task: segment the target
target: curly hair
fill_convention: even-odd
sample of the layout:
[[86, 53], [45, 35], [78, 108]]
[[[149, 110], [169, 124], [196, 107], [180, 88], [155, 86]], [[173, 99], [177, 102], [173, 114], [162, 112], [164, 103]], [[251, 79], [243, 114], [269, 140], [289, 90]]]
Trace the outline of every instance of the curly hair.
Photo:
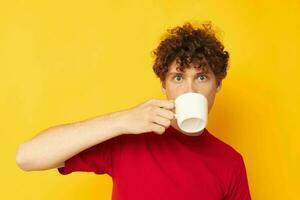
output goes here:
[[162, 39], [158, 47], [154, 50], [152, 52], [155, 58], [153, 66], [153, 70], [157, 77], [160, 78], [161, 82], [165, 83], [166, 73], [168, 72], [170, 64], [174, 61], [179, 65], [176, 69], [182, 71], [183, 71], [190, 66], [190, 64], [197, 68], [201, 68], [205, 71], [206, 70], [211, 69], [215, 76], [218, 82], [223, 80], [226, 77], [227, 73], [229, 54], [224, 48], [223, 44], [218, 40], [212, 27], [211, 22], [201, 24], [202, 26], [198, 27], [194, 27], [189, 21], [182, 26], [178, 26], [171, 29], [167, 29], [167, 33], [164, 39]]

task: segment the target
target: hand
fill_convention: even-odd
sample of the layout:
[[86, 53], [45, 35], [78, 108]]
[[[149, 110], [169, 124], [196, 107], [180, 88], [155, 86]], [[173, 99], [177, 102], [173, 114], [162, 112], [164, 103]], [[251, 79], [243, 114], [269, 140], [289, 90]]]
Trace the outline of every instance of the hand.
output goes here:
[[154, 131], [159, 134], [163, 134], [166, 128], [170, 126], [171, 121], [174, 117], [174, 113], [171, 111], [174, 107], [174, 100], [169, 100], [151, 99], [130, 109], [124, 111], [119, 119], [125, 133], [141, 134], [141, 133]]

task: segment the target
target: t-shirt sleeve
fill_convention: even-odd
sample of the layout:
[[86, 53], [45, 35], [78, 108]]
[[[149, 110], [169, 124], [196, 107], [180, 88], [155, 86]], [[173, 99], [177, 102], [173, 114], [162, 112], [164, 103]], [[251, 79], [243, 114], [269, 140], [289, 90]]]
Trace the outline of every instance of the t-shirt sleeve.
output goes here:
[[248, 182], [246, 168], [242, 157], [240, 154], [239, 161], [237, 167], [233, 172], [231, 178], [232, 176], [230, 183], [228, 192], [226, 196], [226, 200], [251, 200], [251, 197]]
[[87, 172], [93, 172], [96, 174], [102, 174], [106, 173], [112, 176], [113, 170], [113, 165], [114, 161], [113, 160], [115, 157], [114, 153], [115, 151], [115, 143], [114, 138], [112, 138], [89, 148], [84, 150], [81, 152], [68, 159], [64, 161], [64, 167], [57, 168], [58, 172], [63, 175], [66, 175], [76, 171]]

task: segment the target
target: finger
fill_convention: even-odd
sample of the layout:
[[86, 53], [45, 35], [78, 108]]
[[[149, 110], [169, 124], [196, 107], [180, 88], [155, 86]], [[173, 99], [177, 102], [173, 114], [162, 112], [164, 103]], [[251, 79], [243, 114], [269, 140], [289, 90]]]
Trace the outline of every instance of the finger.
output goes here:
[[152, 123], [151, 127], [152, 131], [157, 133], [160, 134], [164, 133], [165, 132], [165, 128], [164, 127], [154, 123]]
[[169, 126], [170, 126], [171, 123], [170, 120], [160, 116], [157, 115], [153, 117], [153, 122], [154, 122], [167, 128]]
[[173, 109], [175, 105], [174, 104], [174, 100], [166, 100], [154, 99], [153, 102], [153, 104], [159, 107], [167, 109]]
[[173, 119], [175, 114], [173, 114], [175, 113], [171, 111], [163, 108], [157, 108], [155, 111], [156, 114], [160, 116], [171, 120], [172, 119]]

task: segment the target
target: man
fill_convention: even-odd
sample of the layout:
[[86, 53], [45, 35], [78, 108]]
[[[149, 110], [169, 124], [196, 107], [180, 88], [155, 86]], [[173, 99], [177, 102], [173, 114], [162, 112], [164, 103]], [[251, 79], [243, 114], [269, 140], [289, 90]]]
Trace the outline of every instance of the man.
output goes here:
[[229, 55], [221, 43], [215, 36], [210, 24], [204, 24], [199, 28], [193, 27], [189, 22], [181, 26], [168, 30], [168, 34], [154, 51], [155, 59], [153, 69], [156, 75], [160, 78], [163, 92], [167, 96], [167, 100], [152, 99], [129, 109], [100, 116], [80, 122], [49, 128], [37, 136], [19, 146], [16, 158], [17, 164], [24, 170], [28, 171], [58, 168], [59, 173], [65, 175], [77, 171], [93, 172], [97, 174], [109, 174], [113, 181], [112, 200], [178, 199], [233, 200], [251, 200], [248, 184], [245, 165], [241, 154], [211, 134], [206, 128], [193, 135], [186, 133], [179, 128], [174, 117], [174, 99], [181, 94], [189, 92], [195, 92], [203, 94], [208, 99], [208, 113], [213, 105], [216, 93], [220, 90], [222, 80], [226, 77]]

